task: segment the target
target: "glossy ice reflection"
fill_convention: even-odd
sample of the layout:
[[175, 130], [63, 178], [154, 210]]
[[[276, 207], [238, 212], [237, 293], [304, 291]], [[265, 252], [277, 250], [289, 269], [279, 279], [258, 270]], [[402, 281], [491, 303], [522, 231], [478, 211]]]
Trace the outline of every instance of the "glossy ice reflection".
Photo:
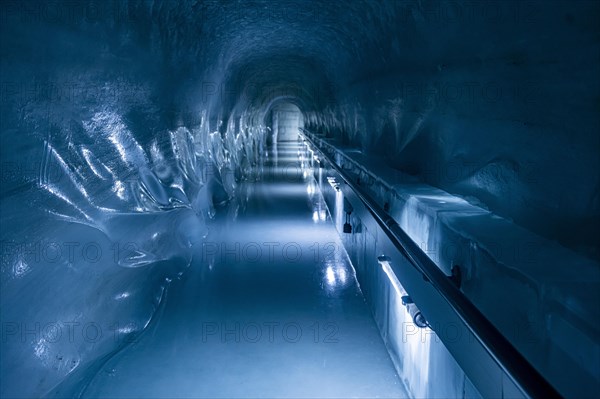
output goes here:
[[406, 393], [398, 377], [356, 281], [354, 273], [312, 175], [281, 173], [286, 169], [301, 169], [298, 151], [303, 155], [304, 149], [297, 141], [280, 142], [277, 147], [278, 157], [273, 150], [265, 157], [264, 172], [258, 180], [241, 183], [229, 208], [219, 212], [203, 247], [199, 249], [185, 278], [173, 281], [160, 317], [136, 343], [109, 361], [87, 388], [85, 397], [267, 397], [406, 397]]

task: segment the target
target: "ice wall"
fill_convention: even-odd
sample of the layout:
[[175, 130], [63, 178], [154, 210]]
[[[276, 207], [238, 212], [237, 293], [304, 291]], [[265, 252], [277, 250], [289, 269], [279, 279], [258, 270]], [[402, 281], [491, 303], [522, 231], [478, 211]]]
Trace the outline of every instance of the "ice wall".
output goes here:
[[[2, 244], [1, 285], [2, 358], [1, 369], [1, 392], [3, 397], [75, 396], [105, 359], [142, 332], [158, 310], [169, 281], [184, 274], [194, 248], [207, 233], [206, 221], [214, 215], [216, 204], [227, 200], [235, 189], [235, 179], [241, 179], [260, 153], [265, 141], [265, 129], [245, 115], [218, 124], [206, 105], [192, 116], [179, 99], [180, 83], [171, 75], [181, 60], [168, 58], [169, 37], [161, 39], [158, 31], [169, 27], [147, 19], [133, 20], [135, 3], [32, 3], [2, 3], [2, 57], [1, 150], [2, 168], [0, 238]], [[159, 6], [159, 18], [168, 18], [168, 3]]]
[[[165, 282], [185, 269], [190, 247], [204, 235], [204, 222], [213, 212], [213, 204], [226, 200], [263, 145], [270, 110], [283, 100], [293, 103], [303, 112], [305, 126], [337, 137], [364, 154], [477, 203], [532, 230], [591, 257], [599, 257], [594, 232], [600, 213], [597, 100], [599, 89], [599, 3], [539, 1], [524, 2], [384, 1], [182, 1], [4, 1], [0, 3], [0, 114], [2, 282], [2, 395], [42, 395], [78, 370], [118, 348], [129, 334], [140, 330], [155, 313]], [[93, 324], [97, 323], [104, 335], [94, 339]], [[76, 338], [67, 338], [72, 325]]]
[[[600, 368], [600, 338], [598, 288], [600, 284], [600, 270], [598, 263], [567, 249], [553, 241], [547, 240], [497, 215], [437, 188], [421, 183], [414, 177], [403, 174], [382, 163], [369, 162], [369, 158], [354, 151], [337, 148], [329, 141], [305, 131], [305, 135], [319, 146], [388, 212], [407, 234], [447, 276], [454, 275], [452, 268], [460, 270], [460, 290], [564, 397], [585, 397], [600, 384], [597, 372]], [[372, 310], [399, 374], [415, 397], [470, 397], [470, 374], [461, 368], [451, 354], [473, 352], [471, 348], [460, 347], [455, 323], [442, 319], [448, 315], [436, 315], [428, 328], [418, 329], [399, 297], [405, 294], [417, 299], [420, 291], [398, 292], [401, 279], [378, 265], [378, 255], [385, 254], [390, 262], [402, 262], [403, 258], [385, 246], [385, 234], [373, 223], [367, 210], [360, 212], [355, 198], [350, 201], [343, 194], [339, 176], [336, 191], [329, 182], [337, 173], [327, 166], [313, 169], [330, 210], [334, 215], [345, 247], [357, 270], [358, 280]], [[508, 377], [497, 376], [489, 381], [474, 380], [473, 384], [483, 397], [521, 397]], [[345, 201], [354, 202], [349, 219], [351, 234], [343, 233]], [[427, 319], [434, 311], [423, 297], [414, 301]], [[428, 375], [439, 375], [435, 382], [429, 383]], [[476, 366], [481, 370], [485, 365], [479, 360]], [[552, 267], [569, 264], [569, 268]]]
[[598, 259], [598, 248], [594, 238], [598, 232], [600, 209], [598, 116], [594, 109], [600, 88], [598, 53], [599, 49], [598, 4], [591, 2], [562, 3], [551, 2], [483, 2], [479, 4], [456, 2], [420, 2], [411, 6], [405, 2], [395, 12], [395, 24], [383, 25], [385, 40], [370, 48], [368, 69], [342, 87], [337, 105], [307, 118], [314, 130], [327, 131], [370, 154], [385, 156], [389, 164], [445, 190], [471, 199], [539, 234]]
[[[203, 109], [212, 128], [224, 127], [250, 109], [264, 111], [275, 98], [292, 98], [307, 116], [307, 126], [339, 136], [366, 152], [385, 157], [390, 164], [450, 192], [472, 198], [525, 227], [593, 257], [598, 257], [593, 233], [599, 220], [598, 123], [595, 106], [600, 85], [598, 78], [598, 3], [591, 1], [533, 1], [517, 4], [510, 2], [400, 1], [355, 1], [348, 3], [280, 1], [276, 4], [265, 0], [252, 2], [178, 1], [53, 2], [3, 3], [3, 41], [5, 94], [24, 91], [27, 102], [33, 96], [58, 97], [85, 107], [111, 96], [131, 121], [157, 130], [185, 125], [197, 125]], [[62, 105], [50, 114], [69, 114]]]

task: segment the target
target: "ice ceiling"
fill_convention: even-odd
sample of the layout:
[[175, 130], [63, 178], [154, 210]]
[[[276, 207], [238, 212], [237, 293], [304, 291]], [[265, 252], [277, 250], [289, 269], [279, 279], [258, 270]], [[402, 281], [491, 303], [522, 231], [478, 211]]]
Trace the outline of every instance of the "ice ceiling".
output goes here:
[[[91, 322], [109, 326], [126, 319], [134, 324], [117, 327], [119, 340], [104, 337], [91, 345], [78, 341], [58, 347], [48, 340], [3, 349], [3, 356], [30, 367], [27, 396], [47, 393], [72, 371], [114, 350], [128, 334], [144, 327], [159, 304], [164, 280], [183, 270], [191, 246], [206, 234], [205, 220], [214, 214], [214, 204], [228, 199], [236, 180], [253, 162], [268, 131], [265, 117], [277, 102], [290, 101], [303, 111], [306, 128], [330, 135], [426, 182], [477, 203], [537, 233], [597, 259], [599, 255], [595, 231], [600, 224], [599, 97], [600, 6], [595, 2], [540, 2], [336, 1], [122, 1], [46, 2], [2, 1], [0, 26], [2, 94], [1, 102], [2, 216], [2, 318], [12, 330], [30, 321], [76, 321], [81, 328]], [[99, 268], [97, 254], [114, 254], [120, 268]], [[1, 372], [5, 381], [23, 372], [17, 366]], [[174, 271], [161, 262], [179, 258], [182, 270]], [[2, 392], [9, 394], [22, 390], [17, 379]], [[31, 253], [41, 259], [31, 263]]]

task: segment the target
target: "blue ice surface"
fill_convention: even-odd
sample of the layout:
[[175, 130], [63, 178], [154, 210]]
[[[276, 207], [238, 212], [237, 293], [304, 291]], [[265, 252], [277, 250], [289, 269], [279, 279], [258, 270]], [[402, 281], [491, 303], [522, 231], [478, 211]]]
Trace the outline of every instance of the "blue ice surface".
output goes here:
[[304, 178], [298, 160], [299, 142], [281, 142], [269, 152], [269, 159], [256, 179], [247, 181], [239, 186], [235, 198], [226, 209], [220, 210], [203, 245], [197, 248], [191, 265], [182, 278], [173, 281], [169, 287], [162, 309], [146, 331], [134, 342], [104, 364], [84, 392], [83, 397], [220, 397], [224, 398], [293, 397], [408, 397], [407, 393], [398, 377], [356, 280], [355, 274], [319, 194], [312, 190], [312, 176]]

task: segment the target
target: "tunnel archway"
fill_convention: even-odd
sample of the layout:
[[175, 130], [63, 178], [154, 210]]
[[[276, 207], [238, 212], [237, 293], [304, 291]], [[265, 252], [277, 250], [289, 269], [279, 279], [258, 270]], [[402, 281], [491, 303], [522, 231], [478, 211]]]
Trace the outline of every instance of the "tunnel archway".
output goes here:
[[278, 143], [297, 141], [299, 132], [304, 126], [304, 118], [302, 112], [299, 107], [292, 102], [284, 101], [280, 101], [273, 105], [270, 109], [268, 113], [270, 121], [271, 131], [269, 142], [275, 145]]
[[[600, 89], [598, 69], [600, 3], [593, 1], [471, 2], [467, 1], [273, 0], [232, 1], [186, 0], [45, 1], [0, 1], [0, 205], [2, 361], [1, 396], [33, 397], [79, 391], [107, 359], [148, 331], [154, 316], [159, 318], [170, 283], [184, 279], [203, 244], [213, 251], [208, 235], [222, 220], [267, 209], [280, 216], [287, 205], [298, 210], [308, 203], [315, 218], [303, 225], [307, 236], [329, 221], [321, 193], [333, 209], [342, 199], [343, 181], [317, 162], [324, 158], [294, 142], [294, 132], [302, 127], [388, 214], [446, 275], [462, 269], [462, 290], [497, 326], [519, 326], [517, 336], [527, 342], [519, 349], [548, 373], [549, 379], [571, 397], [597, 383], [600, 348], [599, 269], [600, 177], [598, 101]], [[378, 264], [381, 239], [370, 222], [337, 209], [352, 233], [342, 233], [356, 266], [375, 273], [367, 282], [383, 282], [371, 292], [383, 337], [398, 337], [397, 323], [404, 310], [381, 299], [397, 291], [391, 267]], [[477, 390], [457, 365], [452, 375], [430, 363], [413, 360], [439, 356], [456, 365], [444, 346], [426, 347], [414, 341], [399, 372], [417, 382], [421, 365], [424, 375], [449, 375], [444, 383], [419, 386], [422, 396], [447, 396]], [[289, 162], [298, 181], [252, 187], [271, 169], [273, 136], [282, 147], [277, 160]], [[302, 280], [337, 287], [350, 281], [351, 269], [340, 266], [339, 253], [327, 253], [332, 266]], [[209, 258], [193, 265], [201, 270], [198, 280], [219, 273]], [[102, 330], [97, 338], [70, 329]], [[228, 283], [243, 285], [243, 270]], [[343, 308], [343, 299], [329, 303], [334, 310]], [[196, 296], [181, 302], [187, 310]], [[400, 349], [402, 341], [388, 344]]]

